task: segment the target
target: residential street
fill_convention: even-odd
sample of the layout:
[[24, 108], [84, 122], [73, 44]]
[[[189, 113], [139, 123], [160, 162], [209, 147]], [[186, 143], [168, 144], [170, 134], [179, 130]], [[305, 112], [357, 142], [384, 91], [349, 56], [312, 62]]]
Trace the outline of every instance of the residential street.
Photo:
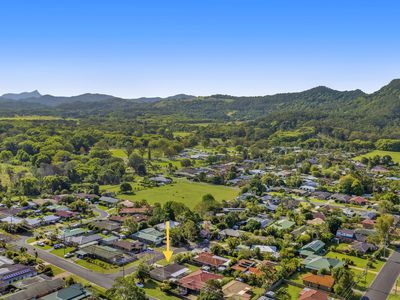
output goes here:
[[394, 251], [377, 276], [372, 284], [363, 297], [362, 300], [383, 300], [387, 298], [398, 277], [400, 273], [400, 254], [398, 251]]

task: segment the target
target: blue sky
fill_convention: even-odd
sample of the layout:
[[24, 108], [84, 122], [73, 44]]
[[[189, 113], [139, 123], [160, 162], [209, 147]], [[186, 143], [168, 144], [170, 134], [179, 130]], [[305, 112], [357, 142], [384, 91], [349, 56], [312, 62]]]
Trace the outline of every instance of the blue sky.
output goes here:
[[88, 92], [107, 93], [123, 97], [166, 96], [181, 93], [204, 95], [218, 93], [238, 95], [262, 95], [280, 92], [304, 90], [319, 85], [323, 85], [342, 90], [360, 88], [368, 92], [374, 91], [394, 78], [400, 78], [400, 2], [381, 0], [325, 0], [292, 0], [200, 0], [170, 1], [74, 0], [49, 1], [45, 0], [1, 0], [0, 5], [0, 93], [27, 91], [37, 89], [41, 92], [59, 95], [72, 95]]

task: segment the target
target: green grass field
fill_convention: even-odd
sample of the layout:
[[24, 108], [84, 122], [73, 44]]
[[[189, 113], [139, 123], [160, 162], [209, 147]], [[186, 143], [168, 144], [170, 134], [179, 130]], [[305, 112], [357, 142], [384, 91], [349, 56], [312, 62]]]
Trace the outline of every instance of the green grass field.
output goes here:
[[[119, 198], [124, 199], [133, 200], [133, 201], [145, 199], [151, 204], [153, 204], [157, 202], [162, 204], [168, 201], [175, 201], [183, 203], [192, 209], [199, 203], [204, 195], [209, 193], [213, 195], [215, 199], [219, 201], [226, 200], [230, 200], [234, 198], [238, 195], [239, 189], [224, 186], [201, 183], [191, 182], [185, 179], [178, 179], [174, 184], [164, 186], [146, 189], [139, 191], [137, 191], [135, 195], [126, 195], [122, 194], [118, 195]], [[119, 191], [119, 186], [114, 190], [108, 186], [107, 189], [110, 191]]]
[[361, 160], [362, 157], [370, 158], [371, 157], [378, 156], [376, 155], [383, 156], [387, 155], [391, 156], [394, 162], [400, 163], [400, 152], [386, 151], [379, 150], [376, 150], [372, 151], [363, 155], [358, 156], [353, 159], [357, 160]]

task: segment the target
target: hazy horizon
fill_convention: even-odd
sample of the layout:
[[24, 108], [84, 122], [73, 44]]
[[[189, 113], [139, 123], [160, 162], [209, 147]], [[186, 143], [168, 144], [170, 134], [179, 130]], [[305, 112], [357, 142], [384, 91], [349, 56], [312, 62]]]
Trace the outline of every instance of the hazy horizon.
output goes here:
[[400, 24], [400, 4], [393, 1], [336, 1], [332, 3], [324, 3], [314, 0], [301, 3], [297, 1], [247, 1], [227, 0], [193, 3], [186, 1], [149, 1], [138, 3], [127, 1], [96, 1], [95, 5], [81, 1], [55, 2], [47, 0], [38, 5], [31, 1], [0, 2], [2, 17], [0, 21], [0, 39], [3, 45], [0, 49], [0, 94], [37, 90], [44, 94], [68, 96], [86, 93], [102, 93], [124, 98], [153, 97], [165, 97], [182, 93], [194, 95], [228, 94], [238, 96], [269, 95], [279, 93], [300, 91], [323, 85], [336, 90], [360, 89], [368, 93], [375, 91], [395, 78], [400, 78], [400, 40], [395, 38]]

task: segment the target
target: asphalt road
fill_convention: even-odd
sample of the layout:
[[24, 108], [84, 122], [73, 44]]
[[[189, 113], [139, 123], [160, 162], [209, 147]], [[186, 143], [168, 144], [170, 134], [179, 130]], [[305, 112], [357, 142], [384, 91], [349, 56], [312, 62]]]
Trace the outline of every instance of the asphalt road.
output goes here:
[[[136, 268], [135, 266], [127, 269], [123, 272], [121, 271], [116, 273], [110, 274], [96, 273], [98, 272], [91, 271], [76, 264], [73, 261], [65, 259], [46, 251], [32, 246], [26, 243], [26, 239], [30, 238], [25, 236], [18, 240], [12, 243], [19, 247], [23, 247], [27, 248], [28, 252], [32, 254], [36, 252], [38, 253], [38, 257], [45, 261], [62, 269], [72, 274], [74, 274], [88, 281], [106, 289], [111, 288], [116, 278], [121, 277], [125, 274], [126, 275], [134, 272]], [[163, 258], [165, 256], [160, 252], [154, 251], [147, 261], [147, 263], [151, 264]], [[174, 248], [174, 255], [187, 250], [182, 248]], [[147, 295], [150, 300], [158, 300], [155, 298], [151, 297]]]
[[400, 254], [398, 251], [394, 251], [379, 273], [370, 287], [362, 298], [362, 300], [382, 300], [387, 299], [400, 273]]

